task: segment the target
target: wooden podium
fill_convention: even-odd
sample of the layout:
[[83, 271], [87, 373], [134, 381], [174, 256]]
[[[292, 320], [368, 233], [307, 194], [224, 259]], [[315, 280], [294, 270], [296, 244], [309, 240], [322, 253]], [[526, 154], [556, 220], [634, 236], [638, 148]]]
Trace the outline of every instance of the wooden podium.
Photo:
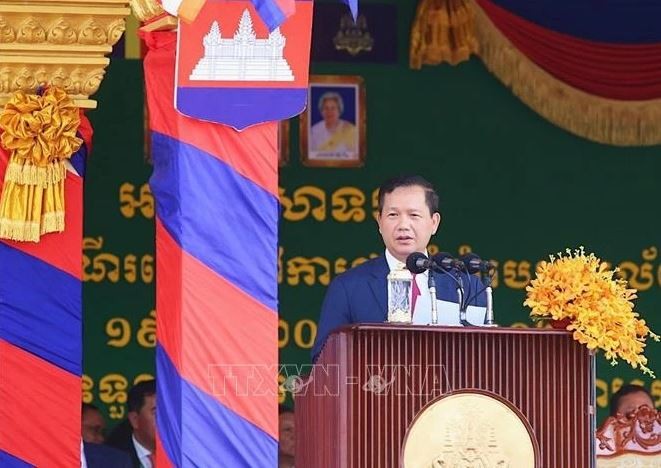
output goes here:
[[[329, 338], [310, 376], [295, 391], [296, 424], [296, 466], [306, 468], [330, 467], [393, 468], [404, 465], [403, 448], [409, 430], [424, 409], [449, 396], [472, 394], [489, 396], [509, 407], [527, 428], [534, 451], [534, 461], [529, 466], [551, 468], [560, 467], [577, 468], [594, 466], [595, 454], [595, 370], [594, 357], [565, 330], [427, 326], [377, 324], [350, 326], [335, 332]], [[477, 426], [469, 429], [473, 442], [488, 435]], [[456, 465], [440, 460], [423, 466], [484, 466], [476, 463]], [[488, 445], [500, 435], [492, 427]], [[427, 434], [441, 439], [452, 434]], [[502, 461], [492, 466], [511, 466]]]

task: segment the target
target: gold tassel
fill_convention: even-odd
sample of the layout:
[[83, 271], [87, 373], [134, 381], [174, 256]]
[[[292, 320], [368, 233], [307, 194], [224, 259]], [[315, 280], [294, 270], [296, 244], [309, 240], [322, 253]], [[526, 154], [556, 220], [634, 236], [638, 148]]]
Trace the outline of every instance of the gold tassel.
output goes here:
[[411, 34], [410, 57], [410, 68], [419, 69], [424, 65], [437, 65], [445, 62], [455, 65], [469, 59], [471, 54], [477, 53], [478, 43], [475, 32], [474, 10], [468, 0], [422, 0], [418, 7]]
[[41, 222], [40, 234], [42, 235], [47, 233], [56, 232], [60, 232], [64, 231], [65, 216], [65, 212], [53, 212], [49, 213], [45, 213], [42, 217]]
[[22, 185], [12, 181], [5, 180], [3, 188], [2, 197], [0, 197], [0, 238], [10, 239], [16, 241], [25, 241], [38, 242], [40, 234], [40, 221], [44, 189], [36, 185]]
[[41, 187], [46, 187], [52, 184], [56, 184], [65, 179], [66, 175], [66, 167], [60, 163], [51, 163], [44, 167], [39, 167], [27, 162], [20, 163], [12, 158], [8, 165], [5, 180], [15, 182], [22, 185], [37, 185]]
[[529, 107], [548, 120], [560, 127], [578, 136], [600, 143], [618, 146], [641, 146], [661, 144], [661, 99], [645, 101], [620, 101], [594, 96], [563, 83], [539, 67], [514, 47], [504, 35], [497, 29], [483, 10], [475, 2], [476, 26], [480, 47], [479, 55], [489, 70]]
[[79, 111], [63, 90], [51, 86], [41, 95], [30, 95], [20, 92], [15, 93], [0, 115], [0, 129], [4, 130], [0, 137], [0, 143], [11, 152], [0, 197], [0, 237], [16, 241], [38, 242], [41, 235], [53, 232], [63, 232], [65, 225], [65, 180], [67, 172], [65, 160], [81, 147], [82, 140], [75, 135], [80, 123]]
[[29, 222], [0, 218], [0, 238], [16, 241], [25, 241], [38, 242], [40, 237], [40, 227], [38, 222]]
[[[64, 181], [63, 179], [57, 183], [51, 184], [44, 189], [40, 233], [43, 234], [54, 232], [62, 232], [64, 229], [64, 217], [65, 213], [64, 208], [65, 204]], [[64, 162], [60, 161], [57, 163], [62, 166], [62, 170], [66, 173], [66, 168]]]

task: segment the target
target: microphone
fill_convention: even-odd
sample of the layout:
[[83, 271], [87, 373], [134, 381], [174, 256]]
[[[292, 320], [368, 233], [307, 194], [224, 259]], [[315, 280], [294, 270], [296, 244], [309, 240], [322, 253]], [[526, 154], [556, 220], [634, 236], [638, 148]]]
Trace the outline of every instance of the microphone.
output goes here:
[[420, 274], [429, 269], [428, 282], [431, 304], [431, 323], [435, 325], [438, 321], [436, 286], [434, 275], [434, 271], [437, 267], [434, 260], [419, 252], [414, 252], [406, 258], [406, 266], [409, 271], [414, 274]]
[[462, 270], [465, 268], [464, 263], [459, 260], [455, 259], [453, 256], [446, 252], [441, 252], [436, 254], [432, 258], [433, 266], [438, 270], [445, 272], [452, 269]]
[[469, 253], [461, 257], [460, 260], [464, 264], [466, 269], [470, 274], [478, 273], [486, 273], [494, 269], [495, 269], [495, 265], [489, 261], [482, 260], [479, 256], [473, 253]]
[[420, 252], [413, 252], [407, 257], [406, 262], [406, 267], [410, 272], [414, 274], [418, 274], [422, 273], [427, 270], [433, 266], [433, 261], [424, 254]]
[[457, 287], [456, 290], [460, 313], [460, 319], [462, 316], [462, 311], [464, 311], [466, 306], [465, 302], [466, 296], [463, 281], [460, 274], [457, 275], [450, 273], [452, 269], [460, 272], [465, 269], [464, 263], [456, 259], [453, 256], [446, 252], [441, 252], [436, 254], [432, 257], [433, 269], [447, 275], [455, 282]]

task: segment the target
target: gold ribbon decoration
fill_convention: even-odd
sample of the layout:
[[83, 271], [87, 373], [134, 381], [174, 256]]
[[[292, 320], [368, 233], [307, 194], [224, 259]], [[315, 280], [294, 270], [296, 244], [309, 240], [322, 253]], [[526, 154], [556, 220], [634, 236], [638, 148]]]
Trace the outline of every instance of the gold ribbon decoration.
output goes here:
[[469, 0], [421, 0], [417, 10], [411, 33], [410, 54], [410, 68], [419, 69], [424, 65], [437, 65], [445, 62], [455, 65], [469, 59], [471, 54], [478, 53], [478, 42], [475, 32], [475, 13]]
[[81, 146], [83, 141], [75, 135], [81, 122], [79, 110], [63, 89], [51, 86], [36, 94], [29, 94], [19, 91], [13, 95], [0, 115], [0, 143], [10, 154], [0, 201], [0, 238], [13, 240], [38, 242], [42, 234], [64, 231], [65, 198], [64, 185], [67, 170], [65, 163]]

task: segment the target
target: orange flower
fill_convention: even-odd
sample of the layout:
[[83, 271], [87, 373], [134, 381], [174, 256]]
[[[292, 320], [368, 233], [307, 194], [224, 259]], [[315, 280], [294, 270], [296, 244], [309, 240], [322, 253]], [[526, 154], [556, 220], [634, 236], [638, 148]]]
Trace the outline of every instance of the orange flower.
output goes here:
[[647, 365], [647, 359], [643, 354], [647, 336], [659, 342], [659, 336], [652, 332], [646, 324], [634, 310], [633, 300], [637, 297], [635, 289], [629, 289], [626, 280], [614, 278], [614, 271], [609, 270], [607, 265], [592, 254], [586, 255], [582, 247], [576, 251], [567, 250], [567, 255], [550, 256], [551, 262], [541, 262], [536, 271], [536, 277], [526, 289], [527, 295], [524, 305], [529, 306], [533, 317], [557, 320], [569, 319], [570, 323], [567, 327], [573, 334], [574, 339], [591, 349], [602, 349], [612, 365], [617, 364], [617, 359], [623, 359], [634, 368], [640, 367], [643, 372], [654, 378], [654, 374]]

